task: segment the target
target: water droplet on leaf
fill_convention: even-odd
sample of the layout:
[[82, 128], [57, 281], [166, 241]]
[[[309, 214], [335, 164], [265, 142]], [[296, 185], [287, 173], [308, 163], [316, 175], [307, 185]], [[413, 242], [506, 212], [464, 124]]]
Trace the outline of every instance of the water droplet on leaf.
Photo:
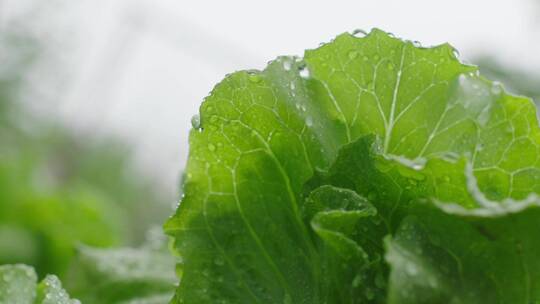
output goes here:
[[367, 34], [367, 32], [361, 29], [356, 29], [352, 31], [352, 35], [356, 37], [365, 37]]
[[411, 276], [414, 276], [418, 274], [418, 270], [416, 266], [417, 265], [415, 265], [411, 263], [407, 263], [405, 266], [407, 274]]
[[248, 77], [250, 81], [254, 83], [258, 83], [261, 82], [262, 78], [259, 74], [252, 72], [250, 72]]
[[491, 93], [495, 95], [497, 95], [501, 94], [503, 90], [502, 85], [500, 82], [494, 81], [491, 88]]
[[200, 119], [200, 115], [196, 114], [197, 115], [193, 115], [191, 119], [191, 123], [193, 128], [196, 129], [200, 129], [200, 123], [201, 123]]
[[312, 117], [308, 116], [306, 119], [306, 124], [309, 128], [310, 127], [313, 125], [313, 121]]
[[302, 77], [304, 79], [308, 79], [310, 77], [310, 73], [309, 69], [305, 66], [304, 66], [300, 68], [299, 73], [300, 77]]
[[284, 70], [288, 71], [290, 70], [292, 65], [290, 61], [287, 59], [283, 62], [283, 66]]

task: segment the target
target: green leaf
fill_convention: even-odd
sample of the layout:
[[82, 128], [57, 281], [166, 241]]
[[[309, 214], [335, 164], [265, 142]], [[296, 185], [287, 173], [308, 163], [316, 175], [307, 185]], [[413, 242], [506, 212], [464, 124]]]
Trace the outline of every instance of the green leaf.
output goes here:
[[[427, 48], [417, 47], [414, 43], [397, 39], [379, 30], [374, 30], [362, 39], [346, 33], [314, 50], [306, 51], [304, 59], [283, 57], [271, 62], [265, 70], [233, 73], [217, 85], [201, 106], [200, 121], [191, 132], [184, 197], [176, 213], [165, 225], [166, 232], [175, 238], [175, 248], [182, 259], [182, 277], [174, 301], [180, 303], [370, 303], [402, 302], [391, 292], [400, 289], [393, 278], [406, 259], [387, 253], [383, 242], [385, 234], [395, 235], [415, 208], [435, 208], [459, 222], [465, 217], [506, 218], [520, 212], [540, 189], [540, 133], [533, 103], [528, 99], [506, 95], [502, 87], [478, 76], [475, 67], [460, 63], [449, 45]], [[427, 288], [419, 297], [440, 301], [438, 288]], [[496, 299], [502, 304], [510, 298], [502, 290]], [[532, 240], [540, 238], [539, 231], [533, 230]], [[528, 293], [529, 300], [540, 300], [532, 293]], [[505, 256], [505, 252], [494, 250], [495, 254]], [[531, 240], [531, 253], [537, 252]], [[392, 263], [385, 265], [384, 256]], [[472, 275], [467, 282], [476, 282]]]
[[80, 304], [80, 301], [75, 299], [71, 299], [67, 293], [62, 287], [60, 280], [56, 276], [52, 275], [47, 275], [43, 281], [39, 283], [35, 303], [44, 304]]
[[36, 294], [37, 280], [37, 276], [35, 272], [31, 267], [23, 265], [2, 265], [0, 268], [0, 303], [27, 304], [32, 304]]
[[387, 240], [387, 258], [392, 268], [390, 279], [389, 303], [533, 303], [540, 299], [540, 262], [538, 258], [540, 253], [539, 230], [540, 208], [527, 208], [515, 214], [501, 217], [469, 218], [446, 214], [438, 210], [422, 206], [412, 211], [413, 215], [407, 217], [402, 223], [394, 238]]
[[58, 278], [53, 275], [47, 275], [44, 280], [37, 284], [37, 276], [33, 268], [28, 266], [27, 265], [6, 265], [0, 266], [0, 303], [19, 304], [80, 304], [79, 300], [71, 299], [62, 286]]
[[[169, 208], [162, 201], [170, 201], [163, 195], [157, 195], [157, 191], [145, 174], [136, 174], [131, 167], [128, 147], [103, 136], [81, 136], [52, 122], [38, 120], [13, 110], [11, 103], [6, 114], [11, 124], [3, 124], [0, 117], [0, 192], [0, 264], [12, 264], [21, 263], [34, 266], [40, 278], [51, 272], [63, 278], [75, 250], [76, 244], [80, 242], [92, 246], [102, 247], [140, 243], [150, 223], [161, 223]], [[0, 100], [6, 92], [0, 78]], [[12, 99], [17, 105], [20, 100]], [[9, 91], [13, 90], [13, 86], [8, 86]]]
[[168, 251], [166, 240], [160, 230], [159, 234], [153, 233], [145, 244], [139, 248], [124, 248], [104, 249], [81, 246], [78, 255], [70, 273], [73, 283], [68, 285], [74, 294], [86, 304], [129, 303], [149, 304], [156, 303], [164, 304], [169, 302], [173, 296], [176, 282], [175, 260]]
[[[386, 255], [381, 249], [380, 254], [385, 254], [392, 270], [388, 289], [389, 303], [508, 303], [522, 302], [528, 303], [540, 297], [536, 291], [540, 285], [540, 264], [536, 258], [540, 250], [540, 232], [538, 224], [540, 220], [540, 200], [534, 192], [523, 200], [506, 199], [501, 201], [491, 201], [478, 187], [478, 182], [471, 163], [463, 159], [431, 159], [421, 166], [414, 165], [401, 158], [388, 158], [380, 154], [380, 145], [370, 137], [366, 137], [348, 145], [342, 149], [333, 167], [327, 172], [313, 179], [311, 183], [335, 184], [340, 186], [347, 185], [371, 197], [382, 211], [390, 210], [381, 216], [388, 226], [388, 231], [395, 235], [394, 239], [388, 239]], [[457, 203], [443, 202], [453, 196]], [[417, 202], [421, 198], [433, 198], [429, 201]]]
[[321, 262], [321, 276], [329, 279], [321, 282], [321, 302], [328, 302], [349, 303], [358, 298], [372, 301], [381, 296], [375, 293], [380, 283], [375, 284], [375, 277], [379, 282], [386, 272], [384, 265], [376, 264], [372, 261], [380, 262], [382, 258], [379, 246], [376, 241], [385, 235], [385, 230], [375, 208], [365, 198], [361, 197], [354, 191], [325, 185], [313, 190], [306, 200], [304, 214], [310, 221], [310, 225], [313, 231], [317, 236], [315, 240]]

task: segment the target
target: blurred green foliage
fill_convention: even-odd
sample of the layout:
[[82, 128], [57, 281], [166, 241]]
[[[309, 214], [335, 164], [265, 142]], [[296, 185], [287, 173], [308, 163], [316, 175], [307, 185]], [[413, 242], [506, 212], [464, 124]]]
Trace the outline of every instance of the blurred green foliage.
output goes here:
[[79, 246], [77, 257], [68, 274], [68, 278], [65, 282], [69, 292], [86, 304], [142, 303], [168, 303], [173, 296], [177, 279], [175, 271], [177, 261], [170, 253], [167, 246], [167, 239], [163, 233], [161, 227], [156, 226], [147, 232], [147, 240], [140, 246], [136, 248], [121, 248], [103, 249]]
[[35, 61], [40, 59], [40, 41], [28, 33], [13, 26], [9, 31], [0, 31], [1, 57], [7, 63], [0, 66], [0, 264], [23, 263], [33, 265], [41, 278], [49, 272], [63, 277], [75, 253], [75, 247], [79, 244], [101, 247], [136, 244], [144, 239], [144, 233], [152, 224], [161, 223], [168, 211], [167, 205], [163, 203], [167, 198], [161, 195], [154, 184], [131, 167], [129, 148], [114, 138], [104, 138], [86, 134], [76, 133], [56, 123], [31, 115], [21, 105], [21, 94], [25, 89], [25, 79]]

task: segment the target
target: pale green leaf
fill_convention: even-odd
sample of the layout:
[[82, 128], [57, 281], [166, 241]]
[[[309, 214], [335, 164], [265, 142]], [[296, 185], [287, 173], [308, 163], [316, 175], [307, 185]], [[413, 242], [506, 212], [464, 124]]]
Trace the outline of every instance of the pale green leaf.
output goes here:
[[31, 267], [19, 264], [17, 265], [4, 265], [0, 266], [0, 304], [81, 304], [78, 300], [70, 298], [66, 291], [62, 287], [60, 280], [55, 275], [48, 275], [38, 285], [36, 271]]
[[24, 265], [2, 265], [0, 268], [0, 303], [25, 304], [32, 304], [36, 294], [37, 276], [35, 272], [31, 267]]

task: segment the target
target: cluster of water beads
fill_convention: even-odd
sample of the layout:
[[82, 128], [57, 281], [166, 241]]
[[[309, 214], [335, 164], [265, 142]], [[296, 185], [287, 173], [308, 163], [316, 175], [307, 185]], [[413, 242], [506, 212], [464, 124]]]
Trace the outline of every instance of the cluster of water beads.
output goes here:
[[42, 304], [80, 304], [81, 302], [76, 299], [71, 299], [65, 290], [63, 289], [59, 279], [53, 275], [49, 275], [43, 280], [42, 284], [44, 285], [45, 295]]

